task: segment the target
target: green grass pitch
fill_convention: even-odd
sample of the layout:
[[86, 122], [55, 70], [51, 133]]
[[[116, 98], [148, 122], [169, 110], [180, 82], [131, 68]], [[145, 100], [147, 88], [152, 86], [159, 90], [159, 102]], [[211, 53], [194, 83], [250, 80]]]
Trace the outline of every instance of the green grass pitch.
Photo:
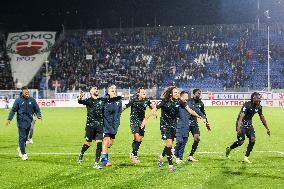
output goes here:
[[[132, 137], [129, 126], [129, 110], [123, 112], [120, 126], [115, 144], [110, 150], [110, 158], [113, 163], [113, 167], [105, 167], [100, 170], [94, 170], [92, 166], [94, 161], [95, 147], [90, 148], [84, 158], [83, 166], [79, 166], [76, 162], [78, 154], [84, 141], [84, 133], [86, 114], [86, 108], [72, 108], [42, 109], [43, 117], [43, 123], [37, 123], [34, 138], [34, 144], [26, 146], [30, 160], [24, 162], [18, 157], [16, 151], [18, 138], [15, 117], [10, 127], [4, 126], [8, 112], [0, 109], [0, 188], [80, 188], [239, 188], [284, 188], [284, 182], [284, 110], [279, 108], [264, 108], [264, 114], [268, 122], [271, 132], [271, 137], [267, 136], [266, 131], [256, 114], [254, 118], [254, 125], [256, 132], [256, 144], [250, 158], [253, 164], [245, 164], [241, 163], [248, 141], [246, 140], [244, 145], [231, 152], [231, 159], [225, 159], [225, 148], [236, 139], [235, 122], [240, 107], [206, 107], [208, 118], [212, 127], [212, 131], [208, 132], [203, 124], [200, 124], [201, 130], [201, 141], [195, 157], [201, 161], [194, 163], [186, 162], [181, 165], [177, 165], [177, 171], [173, 173], [168, 172], [167, 166], [161, 169], [157, 168], [157, 159], [163, 148], [163, 143], [160, 135], [158, 119], [151, 119], [147, 126], [144, 140], [140, 148], [139, 157], [142, 162], [138, 165], [133, 165], [129, 158], [131, 147]], [[190, 137], [185, 153], [184, 159], [186, 160], [192, 144], [192, 137]]]

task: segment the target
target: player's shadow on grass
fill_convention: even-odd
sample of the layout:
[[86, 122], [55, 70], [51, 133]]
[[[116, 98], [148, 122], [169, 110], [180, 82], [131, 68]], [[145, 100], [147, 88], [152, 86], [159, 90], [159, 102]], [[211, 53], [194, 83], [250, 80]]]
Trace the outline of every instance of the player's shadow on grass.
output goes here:
[[149, 165], [144, 164], [146, 163], [143, 164], [143, 162], [141, 162], [138, 164], [134, 164], [130, 162], [128, 163], [122, 163], [116, 164], [113, 166], [126, 167], [135, 167], [139, 168], [146, 167], [153, 167]]
[[22, 161], [20, 157], [19, 156], [15, 154], [16, 155], [1, 155], [1, 159], [4, 159], [12, 161], [19, 159], [17, 160]]
[[[2, 147], [1, 145], [1, 149], [15, 149], [15, 154], [17, 154], [16, 150], [18, 146], [19, 145], [6, 145], [8, 146], [3, 145]], [[13, 142], [12, 140], [11, 143]]]
[[27, 161], [37, 162], [38, 163], [43, 163], [53, 165], [63, 165], [72, 166], [76, 166], [78, 165], [77, 161], [77, 157], [70, 156], [62, 158], [62, 156], [61, 155], [57, 156], [54, 156], [54, 155], [49, 158], [46, 158], [46, 156], [42, 156], [34, 155], [29, 157], [31, 158]]
[[28, 186], [31, 188], [68, 188], [70, 185], [74, 187], [75, 186], [84, 188], [86, 180], [81, 178], [85, 176], [86, 178], [86, 173], [80, 174], [75, 170], [74, 170], [67, 172], [65, 172], [60, 170], [58, 171], [53, 173], [48, 175], [49, 176], [42, 177], [38, 179], [35, 179], [30, 182], [20, 183], [18, 185], [14, 185], [13, 188], [25, 188]]
[[[203, 187], [216, 187], [229, 188], [233, 185], [237, 185], [239, 181], [239, 179], [244, 178], [252, 178], [279, 179], [283, 179], [283, 177], [279, 176], [264, 174], [256, 172], [253, 172], [253, 169], [249, 167], [253, 165], [243, 163], [237, 164], [240, 166], [233, 166], [232, 162], [225, 161], [221, 163], [221, 173], [211, 178], [209, 182], [204, 183]], [[215, 182], [217, 181], [222, 181], [220, 182]]]
[[228, 166], [226, 165], [228, 164], [223, 164], [222, 166], [223, 170], [220, 172], [226, 175], [240, 175], [240, 176], [244, 174], [246, 174], [247, 165], [243, 163], [241, 163], [241, 165], [239, 169], [237, 170], [232, 170], [232, 168]]

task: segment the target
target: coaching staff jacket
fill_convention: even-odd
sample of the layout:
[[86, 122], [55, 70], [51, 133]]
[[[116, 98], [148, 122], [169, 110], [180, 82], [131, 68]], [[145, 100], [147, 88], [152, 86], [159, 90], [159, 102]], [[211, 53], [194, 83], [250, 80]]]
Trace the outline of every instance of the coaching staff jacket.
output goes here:
[[113, 134], [117, 134], [118, 128], [120, 124], [120, 118], [122, 110], [122, 104], [121, 97], [117, 97], [113, 98], [109, 98], [104, 108], [104, 129], [103, 127], [104, 133]]
[[33, 120], [33, 116], [35, 113], [37, 117], [40, 118], [41, 118], [41, 113], [38, 105], [35, 99], [31, 97], [26, 98], [21, 95], [20, 97], [16, 99], [11, 110], [9, 115], [8, 120], [12, 120], [14, 116], [14, 115], [17, 111], [17, 126], [23, 128], [27, 128], [31, 127], [31, 124]]
[[[185, 109], [180, 107], [179, 110], [179, 118], [177, 123], [176, 132], [176, 137], [188, 137], [190, 124], [191, 124], [191, 114], [188, 113]], [[203, 118], [205, 118], [205, 115], [189, 101], [188, 100], [187, 105], [199, 115]]]

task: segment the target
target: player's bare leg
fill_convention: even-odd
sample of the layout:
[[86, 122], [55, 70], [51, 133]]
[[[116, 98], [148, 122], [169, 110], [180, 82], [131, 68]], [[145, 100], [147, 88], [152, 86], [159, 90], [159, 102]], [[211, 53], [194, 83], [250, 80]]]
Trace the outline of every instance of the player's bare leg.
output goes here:
[[103, 165], [108, 166], [112, 166], [112, 164], [108, 159], [108, 154], [109, 148], [113, 145], [114, 141], [114, 139], [112, 139], [109, 137], [105, 137], [103, 141], [104, 141], [103, 150], [103, 152], [101, 161]]

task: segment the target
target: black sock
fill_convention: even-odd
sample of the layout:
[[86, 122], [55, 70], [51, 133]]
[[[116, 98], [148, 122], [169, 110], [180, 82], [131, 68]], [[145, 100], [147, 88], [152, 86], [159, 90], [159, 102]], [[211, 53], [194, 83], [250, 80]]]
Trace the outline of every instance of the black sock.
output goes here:
[[173, 163], [172, 158], [173, 160], [171, 149], [173, 148], [171, 147], [165, 147], [166, 149], [167, 158], [169, 163], [169, 165], [173, 165]]
[[134, 156], [137, 156], [139, 146], [139, 142], [137, 141], [133, 141], [132, 145], [133, 151], [132, 152]]
[[254, 146], [255, 142], [253, 142], [249, 141], [249, 143], [247, 147], [246, 155], [244, 155], [248, 157], [250, 154]]
[[96, 153], [96, 157], [95, 161], [98, 162], [99, 162], [102, 150], [102, 142], [98, 142], [97, 144]]
[[85, 144], [82, 146], [81, 153], [82, 154], [86, 153], [84, 152], [87, 151], [87, 149], [91, 146], [89, 146], [86, 144]]
[[193, 156], [195, 152], [197, 149], [199, 141], [194, 141], [194, 144], [193, 142], [191, 152], [189, 156]]
[[230, 147], [230, 149], [233, 149], [239, 147], [237, 146], [241, 146], [239, 142], [237, 141], [233, 143]]
[[132, 143], [132, 147], [133, 151], [132, 149], [132, 154], [136, 153], [135, 152], [135, 144], [136, 146], [135, 141], [134, 139]]
[[138, 151], [142, 142], [141, 140], [140, 142], [138, 142], [137, 146], [138, 144], [137, 148], [137, 152]]
[[168, 147], [165, 146], [162, 153], [162, 156], [165, 157], [167, 153], [167, 149], [166, 148]]

